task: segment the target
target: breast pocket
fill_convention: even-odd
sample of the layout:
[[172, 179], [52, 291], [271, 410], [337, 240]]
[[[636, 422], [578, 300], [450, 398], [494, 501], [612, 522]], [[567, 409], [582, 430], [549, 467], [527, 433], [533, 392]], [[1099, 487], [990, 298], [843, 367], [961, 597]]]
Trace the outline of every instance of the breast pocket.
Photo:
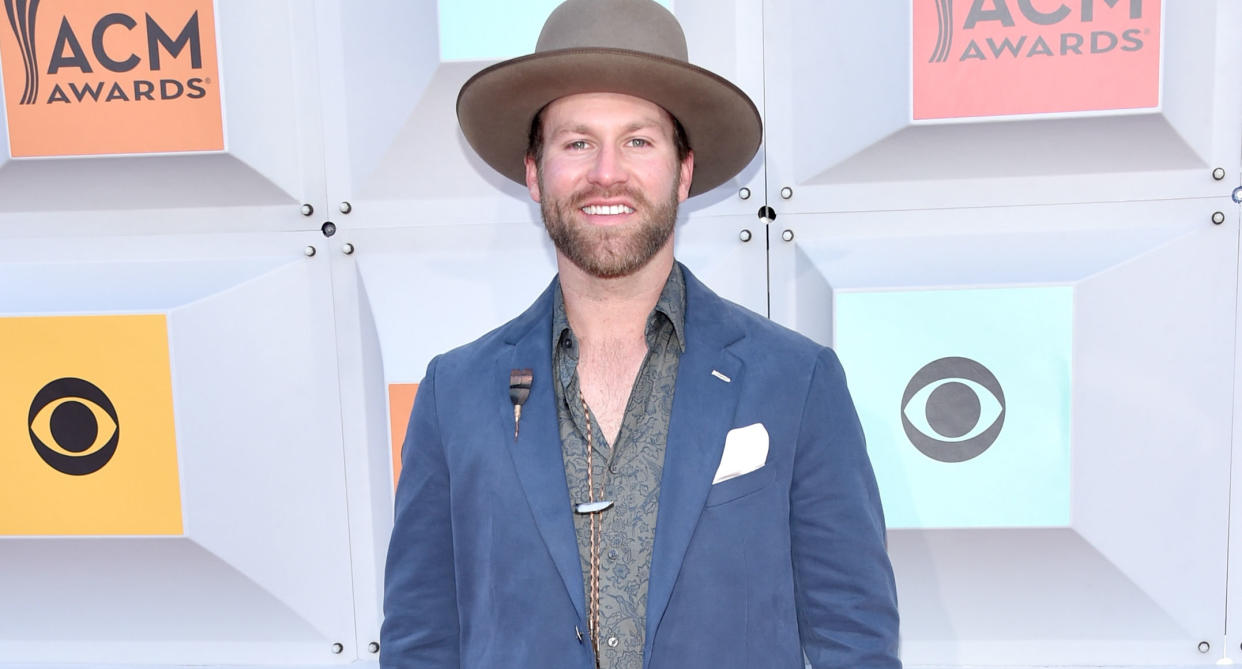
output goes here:
[[746, 496], [759, 491], [771, 482], [774, 467], [769, 463], [756, 470], [740, 476], [712, 485], [706, 501], [706, 507], [717, 506]]

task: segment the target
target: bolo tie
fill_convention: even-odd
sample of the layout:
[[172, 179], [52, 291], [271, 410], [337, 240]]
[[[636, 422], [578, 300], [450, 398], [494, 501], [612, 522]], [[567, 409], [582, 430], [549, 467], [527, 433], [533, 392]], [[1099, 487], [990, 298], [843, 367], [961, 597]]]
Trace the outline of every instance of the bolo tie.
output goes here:
[[575, 513], [589, 515], [590, 527], [589, 539], [590, 547], [590, 593], [588, 627], [596, 660], [596, 666], [599, 667], [600, 613], [599, 584], [600, 578], [600, 558], [601, 512], [611, 507], [615, 503], [611, 500], [597, 500], [593, 478], [593, 429], [590, 412], [580, 385], [578, 394], [585, 418], [587, 468], [588, 502], [575, 505]]

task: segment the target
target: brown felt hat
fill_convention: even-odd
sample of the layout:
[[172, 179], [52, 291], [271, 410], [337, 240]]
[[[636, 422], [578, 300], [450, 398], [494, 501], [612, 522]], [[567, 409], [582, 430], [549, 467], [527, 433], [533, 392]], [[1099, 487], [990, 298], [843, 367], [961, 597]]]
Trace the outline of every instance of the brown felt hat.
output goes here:
[[456, 106], [459, 122], [466, 139], [485, 162], [509, 179], [525, 185], [524, 161], [532, 118], [551, 101], [576, 93], [613, 92], [644, 98], [664, 108], [682, 124], [696, 157], [690, 196], [705, 192], [732, 178], [751, 161], [761, 143], [762, 125], [757, 109], [746, 94], [724, 78], [688, 62], [686, 42], [681, 26], [669, 11], [652, 0], [567, 0], [549, 15], [537, 42], [535, 53], [495, 64], [474, 75], [460, 90]]

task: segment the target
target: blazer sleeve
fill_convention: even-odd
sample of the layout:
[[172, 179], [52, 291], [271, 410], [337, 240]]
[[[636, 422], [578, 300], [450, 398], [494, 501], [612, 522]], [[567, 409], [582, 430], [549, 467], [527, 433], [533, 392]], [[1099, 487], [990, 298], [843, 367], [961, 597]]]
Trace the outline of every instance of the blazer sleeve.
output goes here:
[[455, 577], [452, 520], [450, 509], [450, 479], [439, 426], [435, 380], [438, 358], [432, 361], [418, 390], [402, 452], [402, 470], [396, 494], [394, 524], [386, 560], [380, 666], [385, 669], [429, 668], [460, 668], [459, 629]]
[[858, 668], [893, 669], [901, 667], [898, 657], [898, 618], [895, 583], [886, 548], [885, 525], [878, 490], [867, 453], [861, 426], [845, 383], [844, 372], [834, 352], [826, 348], [818, 355], [803, 409], [794, 462], [790, 512], [792, 551], [799, 630], [803, 648], [814, 669]]

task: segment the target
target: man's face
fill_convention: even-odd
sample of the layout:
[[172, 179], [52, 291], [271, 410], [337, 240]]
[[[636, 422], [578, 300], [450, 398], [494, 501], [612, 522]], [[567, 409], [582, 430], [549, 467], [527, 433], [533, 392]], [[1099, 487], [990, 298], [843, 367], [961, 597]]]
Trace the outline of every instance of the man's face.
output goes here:
[[678, 204], [688, 196], [693, 168], [693, 154], [679, 162], [675, 146], [673, 121], [664, 109], [646, 100], [622, 94], [592, 93], [567, 96], [548, 104], [543, 113], [544, 152], [538, 165], [530, 156], [526, 161], [526, 181], [532, 197], [540, 204], [545, 226], [558, 251], [585, 272], [604, 279], [629, 275], [646, 265], [656, 254], [671, 243]]

